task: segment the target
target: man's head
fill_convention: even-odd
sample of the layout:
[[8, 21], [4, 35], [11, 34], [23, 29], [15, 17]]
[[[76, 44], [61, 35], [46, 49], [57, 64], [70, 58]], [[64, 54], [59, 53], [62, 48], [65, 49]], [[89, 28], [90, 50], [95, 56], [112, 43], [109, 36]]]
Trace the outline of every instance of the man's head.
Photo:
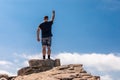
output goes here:
[[48, 21], [48, 16], [44, 16], [44, 20], [45, 22]]

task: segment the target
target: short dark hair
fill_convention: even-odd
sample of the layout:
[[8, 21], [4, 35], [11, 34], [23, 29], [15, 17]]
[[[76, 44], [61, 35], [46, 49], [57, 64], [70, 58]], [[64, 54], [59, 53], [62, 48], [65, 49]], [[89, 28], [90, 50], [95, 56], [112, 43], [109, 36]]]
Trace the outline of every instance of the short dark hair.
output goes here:
[[48, 16], [44, 16], [44, 19], [48, 19]]

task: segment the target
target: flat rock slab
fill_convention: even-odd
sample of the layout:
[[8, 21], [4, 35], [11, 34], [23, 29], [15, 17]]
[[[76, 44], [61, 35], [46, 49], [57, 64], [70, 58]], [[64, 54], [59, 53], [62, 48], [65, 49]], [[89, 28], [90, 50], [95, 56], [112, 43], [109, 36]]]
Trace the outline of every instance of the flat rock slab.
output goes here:
[[47, 67], [53, 67], [60, 66], [60, 60], [58, 59], [54, 60], [50, 59], [43, 60], [39, 59], [31, 59], [33, 60], [29, 60], [29, 66], [32, 67], [44, 67], [42, 66]]
[[41, 66], [48, 67], [54, 67], [54, 62], [55, 64], [54, 60], [48, 60], [50, 59], [45, 60], [33, 59], [34, 60], [29, 60], [29, 66], [32, 67], [43, 67]]

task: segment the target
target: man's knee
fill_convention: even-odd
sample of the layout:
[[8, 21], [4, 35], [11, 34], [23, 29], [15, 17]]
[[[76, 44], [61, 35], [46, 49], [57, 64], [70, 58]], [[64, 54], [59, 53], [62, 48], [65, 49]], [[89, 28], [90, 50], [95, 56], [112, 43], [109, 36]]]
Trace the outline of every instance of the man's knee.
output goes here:
[[42, 46], [42, 50], [45, 51], [46, 50], [46, 46]]
[[48, 51], [51, 51], [51, 47], [49, 46], [47, 47]]

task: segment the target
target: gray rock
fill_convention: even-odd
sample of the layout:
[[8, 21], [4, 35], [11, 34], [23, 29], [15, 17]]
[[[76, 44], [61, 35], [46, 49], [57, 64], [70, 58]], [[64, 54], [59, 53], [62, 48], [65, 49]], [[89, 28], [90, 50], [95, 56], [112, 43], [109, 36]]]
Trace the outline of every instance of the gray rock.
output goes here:
[[46, 71], [52, 69], [53, 67], [60, 66], [60, 59], [53, 60], [51, 59], [42, 60], [38, 59], [31, 59], [33, 60], [29, 60], [29, 66], [27, 67], [21, 68], [23, 69], [18, 70], [18, 75], [26, 75], [30, 74], [35, 73]]
[[64, 65], [62, 66], [61, 66], [57, 69], [61, 70], [68, 69], [70, 67], [68, 65]]
[[9, 77], [7, 74], [0, 74], [0, 80], [7, 80]]
[[60, 66], [61, 66], [60, 59], [55, 59], [55, 65], [54, 63], [55, 67]]

